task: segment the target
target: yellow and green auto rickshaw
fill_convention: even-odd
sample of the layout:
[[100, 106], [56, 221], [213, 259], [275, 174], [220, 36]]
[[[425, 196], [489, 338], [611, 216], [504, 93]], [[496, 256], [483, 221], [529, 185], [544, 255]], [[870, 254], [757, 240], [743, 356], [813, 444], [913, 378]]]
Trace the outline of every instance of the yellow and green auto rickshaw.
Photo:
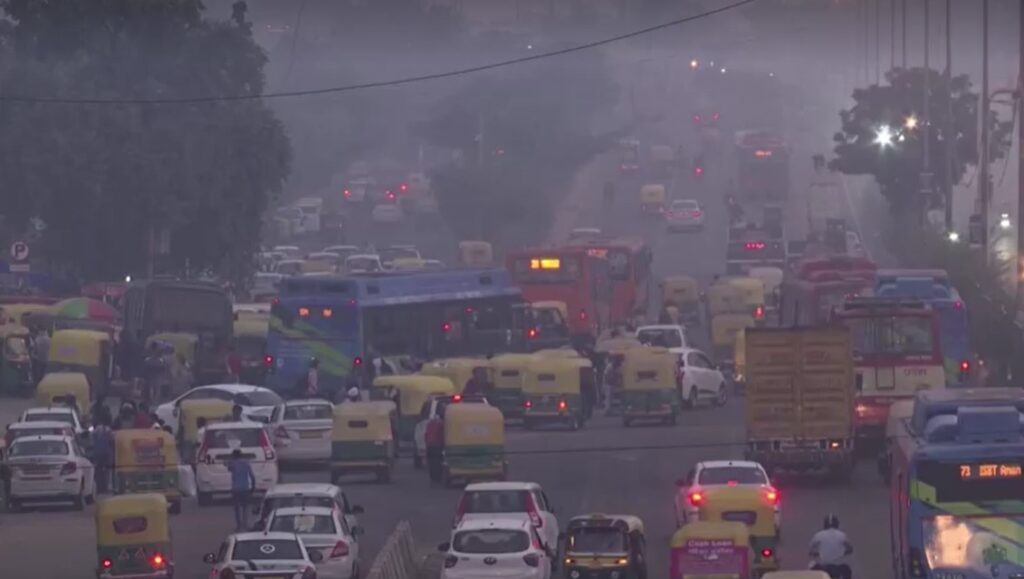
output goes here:
[[174, 567], [171, 536], [168, 518], [168, 503], [163, 495], [154, 493], [115, 496], [99, 500], [96, 506], [95, 515], [98, 567], [95, 575], [100, 579], [114, 579], [128, 577], [135, 579], [171, 579], [174, 574]]
[[775, 522], [775, 509], [778, 496], [774, 490], [767, 487], [737, 486], [711, 488], [707, 491], [699, 508], [699, 521], [716, 522], [741, 522], [747, 526], [753, 555], [751, 566], [753, 573], [758, 576], [769, 571], [776, 571], [779, 566], [777, 551], [779, 539], [779, 530]]
[[711, 321], [711, 333], [714, 355], [717, 362], [726, 362], [734, 360], [737, 333], [743, 329], [755, 326], [755, 322], [753, 316], [749, 314], [730, 313], [716, 315]]
[[496, 407], [483, 404], [451, 404], [446, 407], [444, 414], [444, 480], [447, 485], [456, 479], [468, 481], [486, 479], [505, 480], [507, 473], [507, 462], [504, 454], [505, 432], [503, 415]]
[[661, 184], [648, 184], [642, 186], [640, 192], [641, 210], [642, 214], [650, 216], [658, 216], [664, 213], [666, 205], [666, 187]]
[[661, 283], [662, 301], [663, 307], [673, 306], [678, 309], [682, 322], [688, 325], [700, 324], [700, 290], [697, 282], [692, 276], [678, 275], [664, 277]]
[[488, 359], [482, 358], [445, 358], [426, 363], [420, 370], [420, 374], [434, 376], [442, 376], [449, 379], [460, 394], [472, 376], [475, 369], [481, 368], [485, 370], [489, 382], [493, 384], [493, 370]]
[[342, 476], [353, 473], [373, 473], [379, 482], [390, 482], [394, 461], [394, 447], [395, 443], [392, 419], [392, 407], [386, 406], [387, 402], [374, 402], [346, 402], [336, 405], [333, 411], [333, 422], [330, 469], [332, 482], [336, 482]]
[[47, 372], [80, 372], [86, 375], [92, 388], [93, 393], [98, 396], [108, 394], [113, 374], [113, 361], [112, 342], [109, 334], [101, 331], [78, 329], [66, 329], [54, 332], [51, 339], [47, 362]]
[[31, 392], [33, 382], [31, 356], [29, 348], [30, 340], [30, 331], [24, 325], [10, 324], [0, 325], [0, 339], [3, 343], [0, 359], [0, 383], [5, 393], [16, 395], [24, 395]]
[[623, 364], [623, 379], [622, 412], [623, 425], [628, 427], [637, 420], [654, 419], [669, 425], [675, 425], [681, 408], [680, 387], [677, 377], [678, 369], [676, 356], [666, 348], [643, 347], [629, 350], [625, 354]]
[[738, 286], [720, 280], [707, 288], [704, 294], [708, 319], [712, 319], [716, 316], [721, 314], [740, 313], [749, 314], [744, 291]]
[[674, 579], [753, 579], [755, 575], [752, 571], [753, 554], [749, 529], [742, 522], [715, 522], [695, 521], [684, 526], [673, 534], [670, 545], [670, 569], [669, 578]]
[[36, 328], [38, 321], [43, 321], [48, 320], [51, 316], [52, 309], [50, 305], [21, 303], [22, 304], [6, 304], [0, 305], [0, 325], [19, 325], [31, 328]]
[[171, 513], [180, 513], [182, 504], [178, 467], [179, 463], [174, 437], [163, 429], [122, 429], [114, 432], [114, 449], [113, 490], [117, 494], [159, 493], [165, 497]]
[[524, 397], [523, 426], [528, 429], [541, 425], [555, 423], [564, 424], [571, 430], [577, 430], [585, 423], [587, 412], [581, 382], [580, 366], [570, 359], [537, 357], [527, 368], [523, 389]]
[[180, 451], [184, 461], [194, 465], [196, 459], [195, 452], [199, 441], [198, 434], [201, 427], [200, 422], [208, 425], [229, 420], [232, 413], [233, 403], [225, 400], [203, 399], [199, 400], [183, 400], [179, 406], [179, 428], [176, 434]]
[[484, 267], [493, 265], [494, 261], [493, 246], [487, 241], [465, 240], [458, 243], [458, 261], [460, 265], [472, 267]]
[[36, 387], [36, 404], [40, 406], [57, 406], [67, 404], [70, 400], [74, 398], [74, 406], [82, 419], [88, 421], [90, 417], [91, 405], [91, 389], [87, 376], [79, 372], [48, 372], [40, 381]]
[[398, 442], [412, 442], [416, 425], [420, 420], [423, 404], [432, 395], [449, 395], [459, 393], [448, 376], [414, 374], [412, 375], [393, 375], [379, 376], [374, 379], [370, 393], [371, 400], [392, 400], [398, 408]]
[[567, 579], [576, 579], [582, 577], [616, 577], [622, 579], [646, 579], [648, 574], [645, 531], [642, 519], [632, 515], [591, 514], [572, 518], [567, 525], [563, 542], [563, 576]]
[[742, 301], [747, 312], [753, 316], [756, 324], [760, 326], [764, 325], [766, 317], [766, 294], [764, 281], [758, 278], [739, 276], [728, 278], [725, 282], [739, 289], [742, 294]]
[[487, 401], [500, 409], [506, 420], [513, 418], [521, 418], [524, 413], [524, 395], [523, 386], [529, 365], [535, 359], [531, 354], [511, 353], [505, 353], [491, 358], [490, 362], [494, 372], [494, 388]]
[[606, 398], [607, 416], [616, 415], [621, 412], [622, 392], [622, 363], [624, 359], [625, 352], [633, 348], [642, 347], [642, 343], [633, 335], [610, 337], [599, 339], [594, 347], [600, 366], [600, 388], [602, 395]]
[[240, 379], [242, 383], [256, 385], [264, 385], [269, 369], [267, 362], [267, 339], [270, 320], [257, 318], [242, 318], [234, 321], [234, 337], [233, 344], [242, 361], [242, 367]]

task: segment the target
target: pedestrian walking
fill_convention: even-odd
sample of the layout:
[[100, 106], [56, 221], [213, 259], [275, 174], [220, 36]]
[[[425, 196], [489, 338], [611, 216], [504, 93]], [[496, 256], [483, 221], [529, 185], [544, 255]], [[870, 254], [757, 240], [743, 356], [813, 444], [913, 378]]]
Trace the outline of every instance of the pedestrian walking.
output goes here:
[[231, 458], [226, 465], [231, 475], [231, 484], [232, 502], [234, 511], [236, 530], [240, 532], [248, 530], [248, 506], [256, 483], [254, 474], [250, 462], [244, 458], [241, 449], [232, 450]]
[[426, 458], [429, 478], [433, 482], [440, 482], [442, 478], [443, 470], [444, 434], [444, 420], [443, 422], [444, 407], [443, 406], [438, 410], [438, 415], [431, 419], [427, 424], [425, 434]]
[[227, 381], [230, 383], [240, 383], [240, 376], [242, 368], [242, 360], [241, 356], [233, 344], [231, 345], [227, 354], [225, 357], [225, 369], [227, 376]]
[[319, 378], [318, 374], [319, 362], [317, 358], [313, 358], [310, 363], [306, 378], [305, 396], [308, 398], [312, 398], [317, 396], [319, 391]]
[[95, 486], [97, 494], [105, 494], [109, 492], [111, 471], [113, 465], [114, 451], [114, 437], [108, 417], [102, 417], [97, 422], [92, 431], [91, 436], [92, 453], [93, 457]]

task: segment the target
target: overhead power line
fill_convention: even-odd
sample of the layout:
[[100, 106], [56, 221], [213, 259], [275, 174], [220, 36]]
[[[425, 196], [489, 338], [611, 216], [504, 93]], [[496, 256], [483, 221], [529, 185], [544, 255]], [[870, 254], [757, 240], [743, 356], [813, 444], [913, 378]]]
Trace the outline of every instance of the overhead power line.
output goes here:
[[738, 0], [729, 4], [689, 16], [676, 19], [615, 36], [562, 49], [499, 61], [477, 66], [411, 77], [313, 89], [227, 96], [205, 96], [173, 98], [73, 98], [0, 93], [0, 102], [34, 104], [107, 105], [139, 105], [194, 104], [267, 99], [279, 99], [340, 93], [375, 88], [390, 87], [466, 75], [559, 56], [582, 51], [633, 38], [706, 18], [750, 4], [758, 0]]

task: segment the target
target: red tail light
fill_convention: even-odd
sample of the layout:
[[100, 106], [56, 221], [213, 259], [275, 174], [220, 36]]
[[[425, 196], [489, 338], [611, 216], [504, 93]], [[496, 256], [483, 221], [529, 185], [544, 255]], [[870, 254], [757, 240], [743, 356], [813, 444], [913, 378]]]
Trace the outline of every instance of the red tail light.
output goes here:
[[532, 339], [537, 337], [539, 333], [539, 331], [535, 328], [530, 328], [527, 332], [527, 337]]
[[353, 365], [356, 366], [361, 366], [363, 362], [363, 359], [358, 356], [353, 359]]
[[265, 460], [274, 460], [275, 456], [273, 447], [265, 430], [261, 429], [259, 437], [260, 439], [260, 445], [264, 452], [264, 456]]
[[693, 210], [691, 213], [692, 217], [694, 217], [696, 218], [701, 216], [702, 215], [702, 211], [700, 210]]
[[763, 319], [765, 314], [764, 308], [762, 306], [758, 306], [755, 308], [754, 315], [755, 319]]
[[462, 396], [458, 394], [454, 394], [456, 395], [453, 395], [452, 400], [453, 403], [457, 403], [462, 401]]
[[350, 198], [352, 195], [351, 190], [346, 189], [343, 191], [343, 195], [347, 198]]
[[567, 408], [567, 402], [564, 400], [560, 400], [558, 403], [558, 410], [561, 411], [565, 411]]
[[765, 496], [768, 502], [774, 505], [779, 503], [780, 495], [776, 489], [770, 489], [766, 492]]
[[698, 177], [702, 175], [704, 171], [703, 167], [699, 166], [696, 166], [693, 171], [694, 175]]
[[288, 430], [282, 425], [280, 425], [275, 429], [274, 434], [275, 438], [282, 439], [286, 439], [290, 437]]
[[101, 561], [101, 565], [103, 569], [110, 569], [112, 566], [112, 560], [109, 558], [105, 558]]
[[450, 331], [451, 329], [451, 324], [448, 322], [443, 322], [441, 326], [441, 330], [446, 333]]
[[62, 467], [60, 471], [60, 475], [69, 475], [74, 474], [77, 470], [77, 464], [74, 462], [66, 462]]
[[330, 558], [337, 558], [344, 557], [348, 556], [350, 551], [348, 545], [343, 541], [338, 541], [332, 550], [330, 554]]
[[763, 242], [757, 241], [755, 242], [747, 242], [744, 246], [746, 250], [751, 251], [757, 251], [765, 249], [767, 243]]
[[532, 401], [528, 400], [527, 399], [524, 403], [524, 408], [528, 409], [532, 408]]
[[464, 494], [460, 499], [456, 507], [454, 519], [452, 524], [453, 528], [457, 527], [460, 523], [465, 513], [466, 507], [466, 498]]
[[581, 309], [579, 313], [579, 317], [580, 321], [586, 321], [587, 319], [587, 314], [585, 310]]
[[538, 555], [532, 553], [523, 556], [523, 560], [527, 566], [535, 568], [539, 566], [540, 562], [540, 559]]
[[704, 497], [701, 493], [697, 492], [692, 492], [694, 493], [690, 493], [689, 498], [690, 503], [695, 506], [698, 506], [703, 503]]
[[774, 553], [773, 549], [769, 548], [763, 548], [760, 552], [762, 559], [770, 559], [773, 557]]
[[960, 362], [960, 369], [961, 373], [965, 373], [969, 372], [970, 368], [970, 363], [968, 360], [964, 360]]
[[963, 308], [963, 304], [962, 301], [958, 301], [954, 302], [954, 308], [957, 309], [961, 309]]
[[272, 366], [274, 361], [274, 357], [271, 355], [265, 355], [263, 359], [264, 365], [268, 367]]
[[718, 121], [720, 119], [720, 115], [717, 111], [716, 113], [714, 113], [712, 117], [714, 121]]
[[528, 492], [526, 498], [526, 508], [530, 519], [533, 526], [539, 528], [543, 527], [543, 520], [539, 513], [533, 498]]
[[696, 123], [700, 123], [702, 119], [701, 120], [701, 115], [697, 114], [696, 114], [694, 115], [693, 116], [693, 122]]
[[395, 199], [395, 195], [393, 192], [389, 191], [388, 191], [386, 195], [389, 200], [393, 200]]
[[150, 559], [150, 564], [153, 569], [163, 569], [167, 563], [161, 553], [157, 553], [152, 555]]

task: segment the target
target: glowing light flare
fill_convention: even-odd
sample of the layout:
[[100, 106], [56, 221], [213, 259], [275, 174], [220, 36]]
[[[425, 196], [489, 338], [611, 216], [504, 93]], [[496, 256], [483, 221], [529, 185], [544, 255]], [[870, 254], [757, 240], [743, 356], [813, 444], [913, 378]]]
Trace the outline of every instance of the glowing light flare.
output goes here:
[[891, 147], [896, 136], [889, 125], [881, 125], [876, 132], [874, 143], [882, 148]]
[[535, 270], [557, 270], [561, 268], [561, 263], [559, 258], [536, 258], [530, 260], [530, 269]]
[[909, 130], [913, 130], [913, 129], [917, 128], [919, 122], [916, 116], [912, 114], [907, 117], [904, 122], [904, 127]]
[[690, 62], [690, 68], [693, 69], [697, 69], [699, 65], [699, 61], [693, 58]]
[[954, 231], [950, 231], [952, 232], [949, 232], [947, 237], [949, 241], [953, 243], [957, 243], [960, 241], [960, 237], [958, 233]]

